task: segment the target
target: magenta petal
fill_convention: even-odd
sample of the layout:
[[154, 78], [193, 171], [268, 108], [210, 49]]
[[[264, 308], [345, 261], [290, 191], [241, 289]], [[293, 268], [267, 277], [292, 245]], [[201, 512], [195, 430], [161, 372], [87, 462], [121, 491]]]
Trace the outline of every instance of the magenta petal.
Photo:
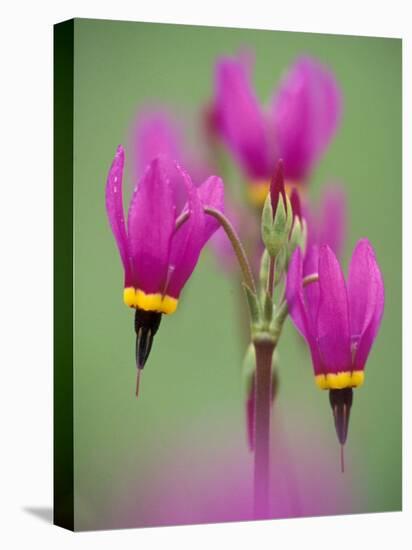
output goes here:
[[296, 327], [306, 340], [310, 348], [315, 374], [321, 374], [323, 371], [314, 331], [314, 326], [311, 321], [312, 315], [308, 313], [305, 303], [302, 284], [303, 272], [303, 265], [301, 249], [298, 247], [293, 254], [288, 269], [286, 287], [286, 297], [288, 304], [289, 312]]
[[[319, 282], [314, 282], [307, 285], [304, 290], [305, 301], [307, 305], [307, 309], [313, 326], [315, 326], [318, 314], [319, 305], [320, 289]], [[318, 273], [319, 265], [319, 246], [314, 245], [308, 248], [304, 259], [303, 268], [303, 275], [304, 277]]]
[[[203, 207], [210, 207], [221, 212], [224, 212], [224, 188], [222, 179], [216, 176], [211, 176], [202, 184], [198, 188], [198, 195]], [[212, 216], [205, 214], [204, 231], [204, 243], [206, 243], [213, 234], [219, 227], [219, 222]]]
[[124, 218], [122, 190], [122, 186], [124, 163], [125, 156], [123, 147], [119, 144], [108, 175], [106, 186], [106, 208], [108, 217], [119, 251], [125, 272], [125, 286], [130, 284], [132, 275], [130, 266], [127, 237]]
[[346, 228], [346, 197], [343, 188], [336, 186], [331, 186], [326, 188], [323, 197], [321, 208], [321, 221], [319, 229], [318, 244], [328, 244], [338, 258], [341, 256], [345, 238]]
[[279, 155], [285, 162], [285, 178], [299, 181], [307, 177], [314, 163], [324, 151], [331, 140], [336, 130], [340, 119], [341, 105], [340, 92], [333, 75], [314, 59], [303, 57], [295, 63], [282, 81], [274, 101], [274, 122], [278, 139]]
[[317, 333], [319, 350], [326, 372], [346, 371], [350, 369], [351, 361], [351, 355], [349, 325], [349, 310], [346, 286], [343, 274], [335, 255], [327, 245], [322, 245], [319, 252], [319, 286], [320, 290], [318, 315], [317, 320]]
[[306, 328], [307, 324], [307, 313], [303, 299], [302, 288], [303, 269], [302, 264], [302, 255], [299, 246], [293, 254], [289, 264], [286, 287], [286, 296], [290, 314], [295, 325], [301, 334], [307, 339], [307, 332]]
[[134, 285], [147, 293], [155, 293], [163, 291], [166, 280], [170, 249], [170, 244], [175, 225], [175, 209], [170, 181], [163, 169], [159, 159], [155, 159], [150, 164], [134, 191], [129, 210], [128, 221], [128, 229], [134, 279]]
[[193, 184], [188, 174], [179, 167], [177, 167], [182, 177], [187, 193], [187, 207], [190, 213], [189, 219], [181, 226], [173, 236], [171, 244], [168, 285], [165, 293], [173, 297], [178, 298], [184, 285], [196, 266], [204, 241], [205, 223], [203, 209], [198, 193], [197, 189]]
[[352, 343], [355, 347], [355, 354], [354, 365], [356, 369], [363, 369], [372, 345], [378, 331], [383, 314], [384, 304], [384, 286], [382, 276], [372, 247], [367, 239], [362, 239], [357, 244], [353, 253], [350, 266], [348, 284]]
[[216, 88], [215, 107], [215, 117], [217, 124], [217, 128], [222, 137], [251, 178], [262, 178], [267, 177], [269, 166], [269, 149], [266, 122], [262, 113], [257, 99], [251, 88], [248, 76], [247, 66], [240, 61], [222, 57], [216, 66], [215, 84]]

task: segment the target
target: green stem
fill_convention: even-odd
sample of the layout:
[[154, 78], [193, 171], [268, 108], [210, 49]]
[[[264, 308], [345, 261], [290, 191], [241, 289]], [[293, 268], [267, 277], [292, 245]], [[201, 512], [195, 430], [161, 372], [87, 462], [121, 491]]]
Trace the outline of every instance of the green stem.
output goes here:
[[205, 207], [204, 212], [218, 220], [218, 221], [223, 228], [230, 241], [242, 271], [245, 284], [256, 294], [256, 286], [250, 266], [243, 246], [233, 227], [228, 219], [219, 211], [210, 207]]

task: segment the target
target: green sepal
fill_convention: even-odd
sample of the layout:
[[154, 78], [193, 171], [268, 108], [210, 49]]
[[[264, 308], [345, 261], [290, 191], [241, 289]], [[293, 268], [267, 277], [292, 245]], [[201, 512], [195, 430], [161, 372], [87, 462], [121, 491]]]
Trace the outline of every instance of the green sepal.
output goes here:
[[269, 262], [270, 258], [267, 249], [265, 248], [261, 258], [260, 265], [259, 280], [261, 289], [265, 289], [268, 277], [269, 271]]
[[263, 318], [265, 325], [265, 326], [269, 326], [272, 320], [274, 307], [273, 305], [273, 301], [267, 291], [264, 292], [263, 303]]
[[249, 308], [251, 320], [253, 325], [258, 326], [261, 321], [261, 315], [258, 297], [256, 295], [250, 288], [249, 286], [244, 283], [242, 283], [246, 296]]
[[304, 255], [306, 249], [307, 235], [307, 226], [305, 220], [295, 217], [292, 230], [287, 248], [286, 269], [288, 265], [291, 257], [296, 248], [300, 247]]

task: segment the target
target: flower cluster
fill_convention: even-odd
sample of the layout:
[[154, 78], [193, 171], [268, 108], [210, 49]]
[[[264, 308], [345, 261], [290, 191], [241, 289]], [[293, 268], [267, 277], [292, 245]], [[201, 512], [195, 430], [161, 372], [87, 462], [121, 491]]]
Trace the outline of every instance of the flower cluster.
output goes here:
[[[206, 110], [207, 135], [202, 150], [209, 149], [204, 158], [189, 151], [181, 130], [166, 109], [142, 110], [133, 126], [131, 144], [134, 188], [125, 224], [122, 189], [125, 156], [123, 148], [119, 146], [109, 172], [106, 188], [106, 210], [124, 269], [124, 303], [135, 310], [136, 364], [140, 372], [147, 360], [163, 314], [172, 314], [177, 308], [182, 290], [197, 264], [202, 249], [216, 231], [216, 246], [222, 263], [232, 271], [235, 257], [241, 268], [250, 317], [250, 340], [245, 365], [247, 422], [249, 445], [255, 456], [255, 482], [258, 517], [265, 513], [265, 487], [268, 477], [268, 434], [271, 402], [276, 398], [278, 384], [277, 345], [288, 313], [309, 346], [317, 387], [329, 391], [337, 435], [342, 447], [346, 440], [354, 389], [363, 383], [365, 364], [379, 329], [384, 309], [384, 283], [372, 246], [366, 238], [358, 242], [353, 253], [346, 283], [338, 260], [344, 247], [347, 221], [344, 192], [339, 186], [325, 188], [320, 209], [314, 208], [309, 199], [308, 190], [312, 172], [326, 151], [340, 124], [342, 108], [341, 92], [332, 71], [310, 57], [299, 57], [285, 74], [267, 106], [261, 105], [251, 85], [252, 59], [246, 54], [236, 58], [222, 57], [217, 60], [214, 75], [214, 95]], [[225, 172], [219, 153], [222, 146], [228, 150], [246, 180], [247, 205], [240, 205], [225, 189], [226, 216], [224, 212], [223, 179], [206, 174]]]

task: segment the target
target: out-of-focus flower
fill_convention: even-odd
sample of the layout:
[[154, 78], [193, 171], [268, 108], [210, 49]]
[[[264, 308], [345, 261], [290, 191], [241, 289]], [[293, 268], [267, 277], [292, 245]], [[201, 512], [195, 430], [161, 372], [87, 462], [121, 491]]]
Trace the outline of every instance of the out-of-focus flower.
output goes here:
[[[123, 148], [119, 146], [109, 172], [106, 187], [106, 206], [108, 218], [119, 250], [124, 269], [124, 302], [129, 306], [136, 309], [135, 325], [137, 337], [137, 366], [142, 369], [149, 353], [153, 337], [158, 328], [162, 314], [171, 314], [176, 310], [181, 291], [194, 269], [203, 246], [219, 226], [216, 220], [204, 214], [203, 207], [208, 206], [223, 211], [223, 182], [219, 177], [211, 176], [199, 187], [194, 186], [190, 177], [176, 162], [157, 158], [151, 161], [139, 182], [135, 187], [130, 203], [126, 228], [123, 209], [122, 184], [125, 154]], [[179, 193], [178, 185], [184, 189], [187, 201], [179, 211], [176, 197]], [[173, 169], [176, 177], [169, 178]]]
[[307, 245], [308, 249], [315, 245], [327, 244], [339, 259], [343, 251], [345, 240], [347, 221], [346, 196], [343, 188], [337, 185], [329, 185], [324, 188], [319, 209], [314, 209], [305, 201], [303, 212], [308, 228], [308, 240]]
[[136, 180], [140, 179], [146, 168], [154, 158], [165, 156], [174, 159], [179, 162], [183, 161], [183, 154], [181, 129], [173, 119], [171, 115], [164, 110], [158, 109], [140, 111], [135, 121], [132, 131], [132, 138], [131, 148]]
[[[173, 113], [164, 108], [146, 108], [137, 114], [131, 133], [131, 152], [134, 181], [138, 181], [151, 161], [158, 157], [165, 157], [173, 159], [186, 168], [195, 184], [202, 182], [209, 172], [207, 164], [201, 155], [197, 154], [201, 147], [196, 146], [196, 152], [188, 145], [186, 137], [187, 129], [183, 123], [178, 121]], [[172, 167], [169, 178], [180, 178]]]
[[289, 70], [274, 98], [272, 109], [266, 110], [260, 105], [250, 83], [250, 60], [246, 63], [244, 58], [237, 59], [225, 57], [218, 60], [215, 72], [215, 95], [213, 105], [213, 127], [229, 148], [241, 166], [249, 181], [248, 194], [253, 204], [262, 205], [268, 193], [269, 184], [276, 162], [280, 158], [284, 159], [285, 174], [288, 184], [301, 184], [308, 178], [313, 167], [331, 140], [339, 123], [341, 107], [340, 92], [332, 74], [318, 62], [308, 57], [299, 58]]
[[[243, 437], [219, 436], [225, 429], [230, 431], [232, 424], [227, 415], [222, 415], [218, 422], [210, 424], [214, 419], [207, 415], [205, 419], [192, 418], [188, 431], [183, 431], [184, 426], [170, 434], [163, 430], [160, 438], [164, 452], [158, 453], [159, 445], [146, 444], [145, 451], [131, 447], [137, 458], [126, 460], [117, 473], [122, 482], [120, 491], [110, 494], [111, 506], [101, 507], [100, 515], [96, 512], [96, 520], [84, 527], [94, 529], [97, 521], [108, 528], [120, 528], [253, 520], [252, 485], [250, 478], [250, 456], [246, 453]], [[356, 482], [357, 468], [355, 463], [355, 475], [347, 478], [344, 484], [336, 473], [336, 467], [332, 460], [334, 456], [329, 439], [322, 433], [318, 433], [314, 446], [313, 437], [303, 425], [300, 418], [311, 411], [304, 407], [299, 415], [291, 415], [276, 401], [271, 419], [272, 471], [270, 483], [271, 518], [287, 518], [350, 513], [360, 511], [361, 489]], [[319, 483], [319, 477], [309, 474], [317, 470], [328, 483]], [[145, 474], [136, 477], [136, 470]], [[91, 503], [91, 509], [95, 512], [97, 507]]]
[[292, 320], [309, 345], [311, 353], [316, 382], [321, 389], [340, 389], [357, 387], [363, 383], [365, 364], [382, 319], [384, 304], [384, 286], [380, 270], [376, 260], [374, 250], [367, 239], [361, 239], [356, 245], [351, 260], [347, 285], [335, 255], [329, 246], [313, 247], [308, 253], [312, 255], [310, 263], [315, 269], [315, 278], [306, 286], [304, 277], [313, 274], [303, 272], [303, 258], [299, 247], [295, 252], [290, 263], [287, 278], [286, 294]]
[[284, 77], [275, 96], [273, 107], [274, 122], [276, 130], [278, 153], [280, 157], [284, 159], [286, 179], [296, 182], [302, 182], [307, 178], [315, 163], [324, 152], [335, 133], [340, 120], [341, 110], [341, 95], [333, 74], [316, 60], [309, 57], [302, 57], [297, 60]]
[[[244, 59], [234, 59], [225, 57], [219, 59], [216, 65], [215, 78], [214, 119], [216, 129], [242, 167], [253, 186], [250, 190], [250, 199], [256, 198], [255, 202], [262, 204], [267, 195], [269, 183], [277, 159], [273, 150], [273, 138], [270, 134], [270, 129], [268, 117], [261, 107], [250, 83], [249, 68]], [[262, 194], [262, 182], [264, 182], [265, 189]], [[264, 196], [258, 199], [259, 194]]]

